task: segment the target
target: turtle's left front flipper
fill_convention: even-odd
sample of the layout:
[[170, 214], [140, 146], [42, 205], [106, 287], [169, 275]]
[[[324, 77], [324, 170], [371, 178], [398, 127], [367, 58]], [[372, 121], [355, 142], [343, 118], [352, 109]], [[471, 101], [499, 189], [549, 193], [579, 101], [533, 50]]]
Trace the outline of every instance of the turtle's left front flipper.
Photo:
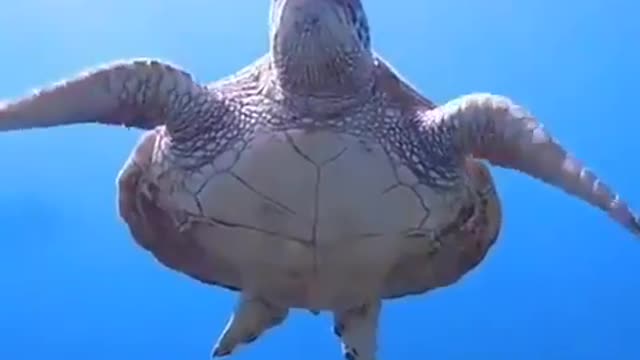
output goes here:
[[423, 112], [420, 125], [424, 134], [425, 141], [445, 148], [435, 150], [445, 154], [451, 154], [458, 159], [451, 159], [460, 162], [469, 156], [485, 159], [495, 165], [518, 170], [564, 190], [584, 200], [608, 213], [613, 219], [635, 234], [640, 236], [640, 221], [623, 200], [577, 159], [568, 153], [543, 127], [530, 113], [505, 97], [487, 94], [470, 94], [456, 99], [434, 109], [427, 109]]

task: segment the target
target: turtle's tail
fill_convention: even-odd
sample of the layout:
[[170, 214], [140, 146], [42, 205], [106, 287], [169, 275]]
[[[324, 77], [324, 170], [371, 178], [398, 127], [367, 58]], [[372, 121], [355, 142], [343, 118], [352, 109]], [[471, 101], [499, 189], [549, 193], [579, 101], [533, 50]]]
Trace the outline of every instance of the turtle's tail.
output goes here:
[[493, 164], [507, 168], [519, 170], [576, 196], [605, 211], [616, 221], [635, 234], [640, 236], [640, 221], [625, 202], [577, 159], [569, 154], [542, 126], [538, 121], [522, 108], [503, 97], [485, 94], [473, 94], [461, 97], [430, 112], [426, 124], [435, 126], [438, 134], [451, 134], [453, 144], [462, 155], [470, 155], [487, 160]]

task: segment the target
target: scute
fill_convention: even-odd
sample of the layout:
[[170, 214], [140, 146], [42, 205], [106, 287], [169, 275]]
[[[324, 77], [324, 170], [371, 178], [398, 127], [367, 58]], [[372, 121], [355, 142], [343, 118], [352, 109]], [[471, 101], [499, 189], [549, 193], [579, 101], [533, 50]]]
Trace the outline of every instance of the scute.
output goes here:
[[420, 244], [421, 239], [416, 239], [416, 246], [404, 248], [405, 252], [400, 256], [386, 277], [382, 294], [382, 298], [394, 298], [412, 294], [420, 294], [436, 288], [450, 285], [454, 283], [481, 263], [497, 239], [502, 225], [502, 217], [500, 200], [495, 188], [494, 182], [487, 166], [480, 161], [468, 159], [466, 163], [466, 169], [475, 201], [458, 211], [458, 218], [449, 225], [438, 232], [428, 246], [424, 243]]
[[[218, 285], [237, 291], [238, 277], [234, 267], [224, 261], [226, 259], [207, 256], [188, 233], [181, 232], [175, 218], [173, 209], [162, 208], [158, 203], [166, 189], [160, 188], [152, 176], [154, 173], [153, 169], [158, 166], [158, 159], [154, 158], [158, 144], [158, 132], [154, 131], [144, 135], [121, 170], [117, 180], [117, 186], [118, 194], [117, 198], [119, 214], [128, 226], [132, 236], [139, 245], [153, 254], [158, 261], [170, 268], [184, 273], [203, 282]], [[215, 273], [215, 277], [210, 276]]]

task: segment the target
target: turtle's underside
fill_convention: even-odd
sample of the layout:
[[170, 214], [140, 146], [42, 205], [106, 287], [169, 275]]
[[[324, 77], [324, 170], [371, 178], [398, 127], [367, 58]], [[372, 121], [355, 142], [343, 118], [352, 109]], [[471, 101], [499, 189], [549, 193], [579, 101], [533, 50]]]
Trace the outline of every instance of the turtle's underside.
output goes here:
[[[394, 152], [394, 146], [371, 131], [346, 131], [337, 125], [320, 128], [302, 123], [283, 129], [266, 123], [246, 131], [243, 141], [236, 140], [218, 154], [193, 168], [167, 165], [166, 154], [159, 150], [164, 137], [161, 130], [146, 135], [123, 170], [118, 180], [120, 211], [138, 242], [153, 252], [166, 264], [205, 282], [254, 294], [280, 306], [327, 310], [356, 305], [364, 299], [402, 296], [451, 283], [478, 263], [498, 235], [500, 220], [498, 200], [486, 166], [475, 160], [468, 160], [465, 170], [474, 175], [472, 187], [454, 192], [440, 191], [421, 182], [405, 157]], [[371, 117], [366, 119], [370, 124], [387, 120]], [[367, 115], [354, 115], [354, 124], [359, 121]], [[175, 240], [164, 240], [170, 233]]]
[[466, 95], [438, 107], [420, 95], [371, 50], [367, 19], [359, 0], [273, 0], [272, 7], [271, 52], [236, 74], [207, 86], [199, 84], [186, 72], [161, 61], [134, 60], [106, 66], [0, 106], [0, 131], [88, 122], [125, 125], [147, 130], [118, 175], [118, 210], [137, 242], [165, 265], [206, 283], [239, 291], [240, 301], [212, 354], [216, 356], [228, 355], [240, 344], [254, 341], [262, 332], [284, 321], [291, 307], [334, 313], [334, 331], [340, 338], [346, 359], [375, 359], [378, 317], [383, 299], [423, 293], [430, 289], [450, 285], [482, 261], [502, 227], [500, 204], [487, 163], [521, 171], [566, 191], [603, 210], [633, 233], [640, 234], [640, 224], [627, 205], [576, 159], [568, 154], [529, 113], [504, 97], [482, 94]]

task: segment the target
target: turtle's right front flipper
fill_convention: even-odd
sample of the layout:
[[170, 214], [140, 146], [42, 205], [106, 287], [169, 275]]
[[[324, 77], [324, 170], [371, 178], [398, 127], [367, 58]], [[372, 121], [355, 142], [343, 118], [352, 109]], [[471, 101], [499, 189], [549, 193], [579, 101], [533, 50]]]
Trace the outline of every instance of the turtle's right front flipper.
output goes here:
[[42, 89], [37, 90], [31, 95], [6, 102], [0, 102], [0, 131], [5, 131], [58, 126], [80, 123], [98, 123], [148, 129], [164, 124], [170, 131], [184, 128], [185, 122], [193, 120], [194, 116], [215, 116], [219, 106], [215, 106], [214, 96], [203, 87], [194, 81], [188, 73], [170, 64], [153, 60], [136, 59], [114, 63], [92, 70]]

